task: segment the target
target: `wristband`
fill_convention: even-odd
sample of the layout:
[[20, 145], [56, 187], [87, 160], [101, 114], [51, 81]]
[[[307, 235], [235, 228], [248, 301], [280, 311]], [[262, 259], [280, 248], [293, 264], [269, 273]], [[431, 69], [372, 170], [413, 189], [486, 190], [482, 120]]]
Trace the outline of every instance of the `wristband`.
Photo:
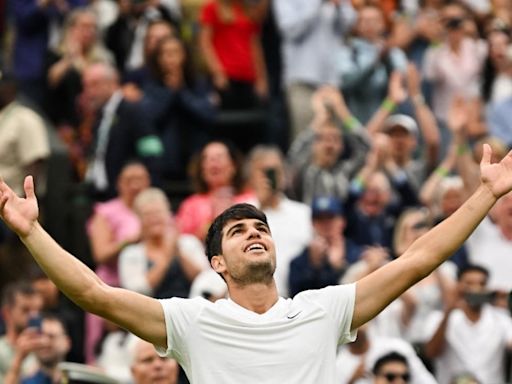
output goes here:
[[343, 125], [349, 132], [352, 131], [360, 124], [358, 120], [353, 116], [349, 116], [349, 117], [343, 120]]
[[448, 169], [445, 168], [441, 166], [440, 166], [436, 168], [435, 173], [436, 174], [442, 177], [443, 177], [447, 176], [449, 172]]
[[396, 105], [397, 104], [390, 99], [389, 98], [385, 98], [381, 105], [381, 108], [388, 112], [391, 112], [395, 109]]

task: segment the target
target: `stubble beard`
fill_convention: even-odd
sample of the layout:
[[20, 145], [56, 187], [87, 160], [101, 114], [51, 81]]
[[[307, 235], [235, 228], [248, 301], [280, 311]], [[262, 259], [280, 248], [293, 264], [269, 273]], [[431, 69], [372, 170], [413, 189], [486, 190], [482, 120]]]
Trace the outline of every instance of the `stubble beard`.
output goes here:
[[247, 263], [242, 269], [237, 272], [231, 274], [232, 279], [237, 285], [241, 286], [245, 286], [253, 284], [261, 284], [268, 285], [272, 282], [275, 269], [274, 264], [269, 260], [265, 260], [263, 261], [259, 261]]

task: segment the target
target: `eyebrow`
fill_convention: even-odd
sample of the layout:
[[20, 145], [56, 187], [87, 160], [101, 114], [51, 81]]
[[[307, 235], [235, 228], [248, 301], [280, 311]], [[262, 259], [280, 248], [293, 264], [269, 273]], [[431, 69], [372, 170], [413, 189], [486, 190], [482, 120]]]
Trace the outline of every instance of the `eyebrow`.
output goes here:
[[238, 223], [234, 225], [227, 230], [226, 235], [228, 235], [229, 236], [234, 230], [239, 229], [244, 227], [246, 225], [243, 223]]

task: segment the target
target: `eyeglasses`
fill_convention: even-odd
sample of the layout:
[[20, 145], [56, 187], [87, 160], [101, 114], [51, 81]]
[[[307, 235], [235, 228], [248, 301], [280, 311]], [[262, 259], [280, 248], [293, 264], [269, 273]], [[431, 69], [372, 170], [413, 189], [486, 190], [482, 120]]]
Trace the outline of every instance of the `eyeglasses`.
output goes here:
[[389, 382], [393, 382], [398, 379], [402, 379], [405, 382], [409, 382], [411, 377], [410, 378], [410, 373], [400, 373], [386, 372], [388, 373], [383, 373], [379, 375], [383, 377]]

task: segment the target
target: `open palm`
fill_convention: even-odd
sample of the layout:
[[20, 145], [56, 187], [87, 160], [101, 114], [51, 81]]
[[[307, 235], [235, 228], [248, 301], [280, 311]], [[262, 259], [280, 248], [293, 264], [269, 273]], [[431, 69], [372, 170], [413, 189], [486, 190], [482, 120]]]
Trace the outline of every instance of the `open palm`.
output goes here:
[[484, 143], [482, 159], [480, 164], [481, 178], [482, 183], [484, 183], [497, 199], [512, 190], [512, 150], [498, 163], [491, 164], [492, 151], [490, 146]]
[[18, 197], [4, 181], [0, 181], [0, 216], [8, 226], [20, 236], [22, 237], [28, 235], [30, 231], [33, 227], [37, 220], [39, 212], [37, 201], [34, 191], [34, 185], [32, 176], [26, 176], [24, 183], [24, 187], [26, 198]]

